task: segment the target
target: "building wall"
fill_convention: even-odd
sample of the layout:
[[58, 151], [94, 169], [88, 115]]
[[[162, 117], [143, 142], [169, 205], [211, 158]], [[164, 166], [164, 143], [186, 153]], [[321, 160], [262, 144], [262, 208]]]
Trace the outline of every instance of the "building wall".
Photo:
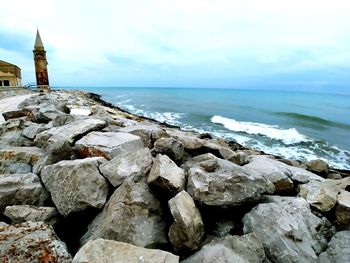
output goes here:
[[0, 86], [6, 86], [8, 85], [14, 87], [22, 86], [22, 84], [21, 79], [10, 73], [5, 73], [0, 71]]

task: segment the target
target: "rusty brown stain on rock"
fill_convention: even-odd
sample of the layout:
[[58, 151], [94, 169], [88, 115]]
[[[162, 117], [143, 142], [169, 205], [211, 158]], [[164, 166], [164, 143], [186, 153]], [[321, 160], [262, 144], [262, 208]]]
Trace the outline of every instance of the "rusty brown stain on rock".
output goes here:
[[58, 263], [57, 259], [51, 252], [47, 247], [44, 247], [42, 251], [42, 254], [39, 259], [39, 263]]

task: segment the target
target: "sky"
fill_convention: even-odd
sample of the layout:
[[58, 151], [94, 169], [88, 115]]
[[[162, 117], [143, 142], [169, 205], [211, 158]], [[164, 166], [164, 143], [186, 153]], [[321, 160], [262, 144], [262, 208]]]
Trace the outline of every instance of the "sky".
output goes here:
[[1, 0], [0, 33], [0, 59], [18, 65], [22, 70], [23, 84], [35, 82], [35, 78], [32, 51], [38, 27], [48, 56], [50, 85], [55, 86], [70, 86], [175, 87], [203, 87], [288, 89], [342, 93], [350, 94], [350, 1], [346, 0], [236, 0], [101, 0], [97, 1], [77, 0]]

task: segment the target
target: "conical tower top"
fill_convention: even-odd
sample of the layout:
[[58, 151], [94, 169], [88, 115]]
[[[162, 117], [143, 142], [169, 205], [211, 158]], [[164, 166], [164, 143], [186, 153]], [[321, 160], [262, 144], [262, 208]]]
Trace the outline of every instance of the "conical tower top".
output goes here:
[[44, 50], [44, 48], [40, 35], [38, 28], [37, 31], [35, 43], [34, 48], [36, 50]]

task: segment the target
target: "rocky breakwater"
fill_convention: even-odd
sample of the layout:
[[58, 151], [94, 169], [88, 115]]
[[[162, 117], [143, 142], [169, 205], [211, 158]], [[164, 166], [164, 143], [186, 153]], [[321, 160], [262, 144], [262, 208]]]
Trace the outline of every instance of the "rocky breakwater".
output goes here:
[[350, 178], [348, 172], [331, 169], [327, 164], [319, 160], [304, 164], [300, 162], [282, 159], [204, 134], [192, 133], [129, 114], [102, 102], [96, 95], [80, 92], [55, 91], [47, 94], [34, 94], [18, 105], [17, 109], [1, 113], [7, 122], [0, 125], [0, 236], [0, 262], [132, 262], [173, 263], [181, 261], [188, 263], [201, 262], [350, 262], [349, 246], [350, 238]]

